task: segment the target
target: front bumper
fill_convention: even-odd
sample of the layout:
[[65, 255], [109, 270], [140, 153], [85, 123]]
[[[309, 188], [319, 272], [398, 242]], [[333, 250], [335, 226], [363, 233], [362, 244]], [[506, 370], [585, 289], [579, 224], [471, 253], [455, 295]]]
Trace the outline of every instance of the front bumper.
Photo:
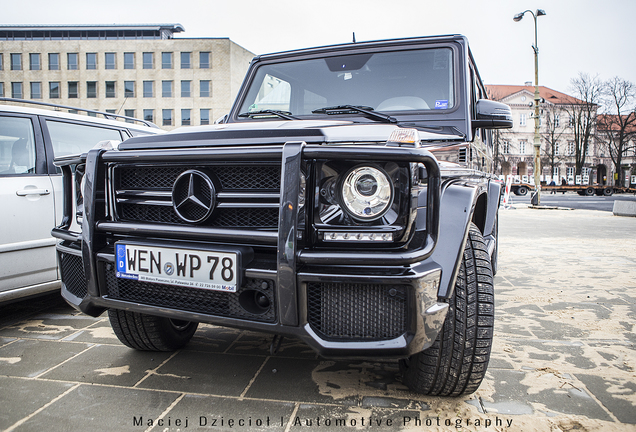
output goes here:
[[[282, 146], [281, 189], [278, 233], [265, 232], [260, 236], [251, 238], [252, 244], [276, 245], [276, 253], [266, 256], [258, 253], [245, 269], [243, 284], [236, 293], [230, 293], [125, 280], [115, 277], [113, 238], [144, 242], [150, 238], [166, 245], [181, 242], [193, 248], [219, 242], [227, 242], [234, 234], [222, 230], [180, 228], [167, 230], [148, 224], [134, 224], [104, 219], [104, 162], [130, 157], [130, 152], [105, 153], [97, 149], [89, 152], [86, 160], [83, 221], [81, 234], [69, 233], [67, 224], [53, 230], [53, 235], [63, 240], [57, 246], [61, 265], [63, 297], [78, 310], [96, 316], [109, 308], [126, 310], [177, 319], [209, 323], [300, 338], [320, 354], [329, 357], [405, 357], [431, 346], [441, 328], [449, 305], [438, 301], [441, 267], [429, 258], [434, 248], [438, 226], [437, 211], [439, 200], [439, 171], [433, 157], [422, 149], [367, 148], [362, 156], [359, 149], [346, 148], [307, 147], [303, 142], [292, 142]], [[426, 227], [421, 231], [416, 230], [410, 245], [398, 251], [368, 249], [354, 252], [315, 250], [298, 247], [298, 209], [295, 203], [299, 193], [301, 159], [353, 158], [374, 160], [406, 160], [425, 164], [429, 175], [424, 221], [417, 221], [414, 225]], [[266, 296], [270, 307], [263, 310], [254, 307], [250, 298], [257, 294]], [[152, 153], [153, 162], [165, 160], [178, 155], [164, 151]], [[204, 156], [217, 157], [218, 153], [211, 150]], [[65, 204], [65, 211], [72, 212], [71, 206]], [[271, 152], [262, 157], [272, 157]]]

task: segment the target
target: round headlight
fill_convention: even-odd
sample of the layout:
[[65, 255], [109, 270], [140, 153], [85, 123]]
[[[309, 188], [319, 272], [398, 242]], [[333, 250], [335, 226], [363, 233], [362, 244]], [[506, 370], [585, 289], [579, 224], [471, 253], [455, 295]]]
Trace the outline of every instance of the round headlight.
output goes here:
[[344, 179], [342, 186], [342, 200], [346, 210], [355, 218], [362, 221], [368, 221], [376, 219], [380, 217], [389, 209], [393, 197], [391, 181], [385, 173], [379, 169], [367, 166], [357, 167], [348, 172]]

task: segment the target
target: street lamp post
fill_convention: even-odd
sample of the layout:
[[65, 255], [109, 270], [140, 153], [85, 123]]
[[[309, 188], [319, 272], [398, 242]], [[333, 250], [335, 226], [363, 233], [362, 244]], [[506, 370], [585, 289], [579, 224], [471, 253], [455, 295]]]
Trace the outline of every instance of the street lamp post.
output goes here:
[[535, 75], [535, 82], [534, 105], [535, 109], [534, 116], [534, 121], [535, 125], [534, 132], [534, 173], [535, 191], [536, 205], [540, 205], [540, 194], [541, 190], [540, 177], [541, 170], [540, 151], [540, 110], [539, 106], [540, 102], [539, 84], [538, 77], [538, 55], [537, 30], [537, 17], [546, 15], [545, 11], [541, 9], [537, 9], [536, 13], [530, 10], [527, 10], [514, 16], [513, 21], [520, 22], [526, 12], [531, 13], [534, 19], [534, 43], [533, 47], [534, 53]]

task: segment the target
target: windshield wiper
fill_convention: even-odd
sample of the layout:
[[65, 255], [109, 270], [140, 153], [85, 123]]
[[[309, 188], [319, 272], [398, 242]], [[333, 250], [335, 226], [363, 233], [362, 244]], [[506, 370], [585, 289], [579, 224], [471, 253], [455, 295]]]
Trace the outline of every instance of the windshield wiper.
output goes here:
[[326, 114], [331, 115], [340, 114], [359, 113], [375, 119], [390, 123], [397, 123], [397, 121], [394, 117], [376, 112], [375, 113], [372, 107], [363, 106], [345, 105], [340, 105], [338, 106], [326, 107], [318, 109], [312, 111], [312, 113], [317, 114]]
[[238, 114], [238, 117], [248, 117], [250, 118], [267, 116], [265, 115], [269, 114], [288, 120], [297, 120], [297, 118], [292, 116], [290, 112], [286, 111], [272, 110], [267, 109], [265, 110], [261, 110], [242, 113]]

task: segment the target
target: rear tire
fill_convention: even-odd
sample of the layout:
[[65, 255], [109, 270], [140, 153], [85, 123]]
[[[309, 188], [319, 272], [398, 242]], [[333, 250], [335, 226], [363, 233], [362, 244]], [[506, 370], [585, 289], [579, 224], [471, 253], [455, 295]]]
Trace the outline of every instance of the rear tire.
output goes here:
[[442, 329], [431, 347], [401, 362], [403, 381], [411, 390], [428, 395], [443, 396], [456, 396], [473, 393], [480, 385], [486, 372], [492, 346], [494, 322], [494, 292], [491, 262], [480, 231], [475, 225], [471, 224], [462, 261], [453, 293], [449, 301], [449, 309]]
[[134, 349], [146, 351], [173, 351], [185, 345], [193, 336], [198, 326], [197, 322], [182, 321], [133, 312], [112, 309], [107, 312], [114, 332], [120, 341], [125, 345]]
[[517, 189], [517, 193], [516, 194], [520, 196], [524, 196], [527, 195], [528, 191], [528, 188], [524, 186], [522, 186]]

